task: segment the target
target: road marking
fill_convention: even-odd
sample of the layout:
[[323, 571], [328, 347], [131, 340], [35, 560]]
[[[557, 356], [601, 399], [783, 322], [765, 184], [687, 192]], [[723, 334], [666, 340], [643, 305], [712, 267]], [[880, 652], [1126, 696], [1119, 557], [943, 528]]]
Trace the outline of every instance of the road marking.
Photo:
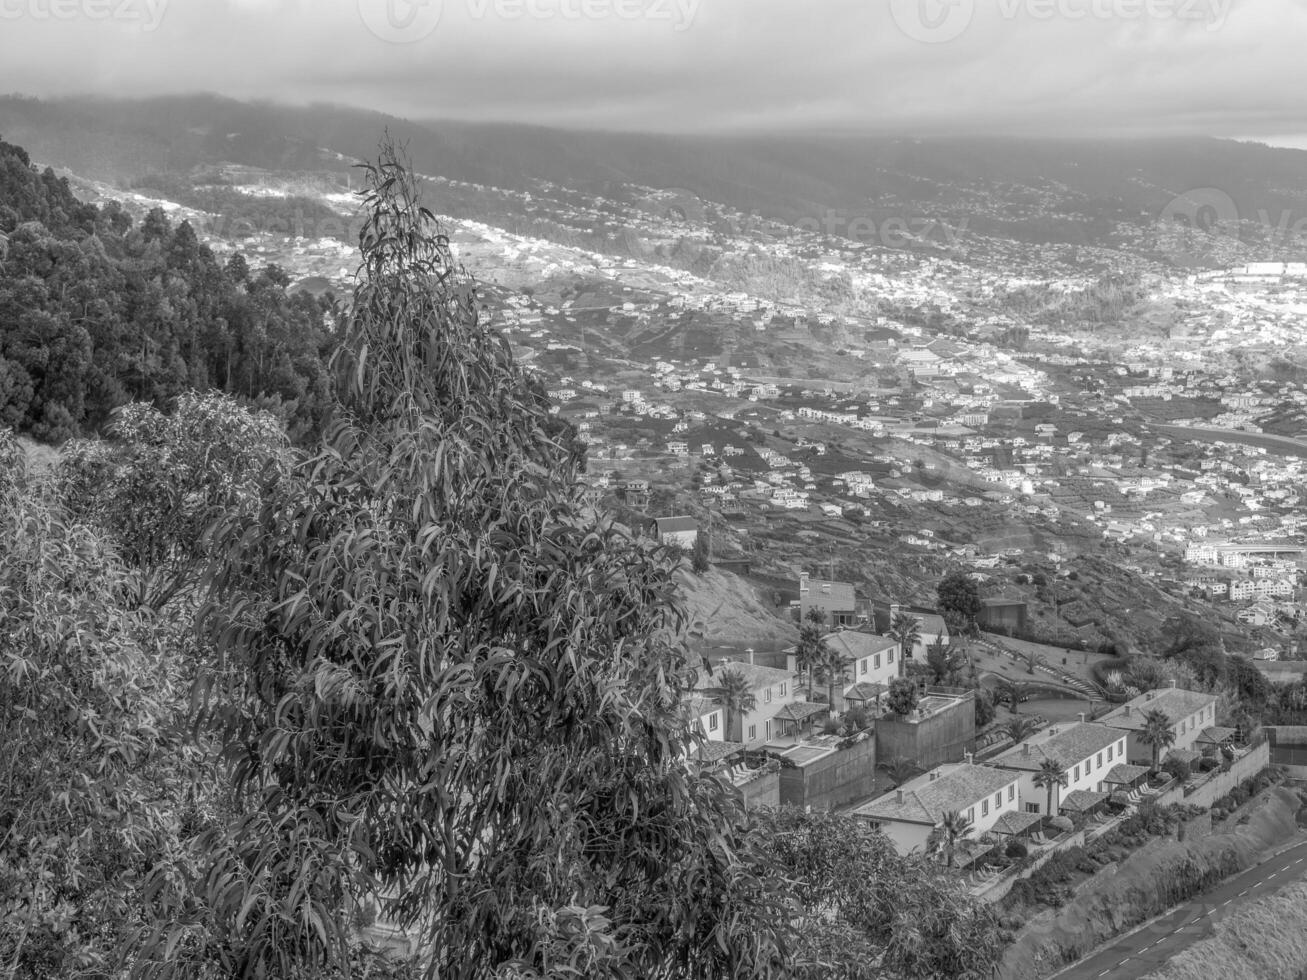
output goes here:
[[1279, 873], [1277, 872], [1272, 872], [1267, 876], [1268, 880], [1275, 877]]
[[1246, 895], [1248, 893], [1249, 889], [1244, 889], [1244, 890], [1240, 892], [1238, 897], [1242, 897]]
[[1204, 914], [1209, 917], [1214, 914], [1217, 910], [1216, 909], [1212, 909], [1208, 911], [1208, 912]]

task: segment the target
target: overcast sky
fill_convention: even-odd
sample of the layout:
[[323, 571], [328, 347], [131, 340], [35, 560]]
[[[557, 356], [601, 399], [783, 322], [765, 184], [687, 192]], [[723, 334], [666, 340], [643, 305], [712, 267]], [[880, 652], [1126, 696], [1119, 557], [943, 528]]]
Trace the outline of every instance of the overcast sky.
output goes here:
[[343, 102], [416, 118], [468, 118], [593, 128], [711, 131], [816, 127], [928, 133], [976, 131], [1091, 135], [1195, 133], [1307, 146], [1307, 4], [1302, 0], [417, 0], [0, 0], [0, 90], [41, 95], [96, 92], [123, 95], [213, 91], [237, 97]]

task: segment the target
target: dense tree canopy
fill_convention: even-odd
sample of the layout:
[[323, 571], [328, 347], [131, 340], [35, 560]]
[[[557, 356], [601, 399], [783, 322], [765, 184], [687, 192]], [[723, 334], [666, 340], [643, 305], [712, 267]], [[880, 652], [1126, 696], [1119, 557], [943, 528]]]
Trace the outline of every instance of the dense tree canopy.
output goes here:
[[51, 443], [100, 430], [114, 408], [133, 400], [162, 405], [186, 390], [216, 387], [273, 410], [287, 422], [293, 437], [303, 437], [323, 425], [331, 400], [325, 361], [333, 344], [324, 303], [305, 293], [289, 296], [287, 276], [274, 266], [251, 274], [243, 263], [223, 267], [186, 222], [174, 228], [158, 209], [136, 227], [116, 203], [100, 208], [78, 201], [65, 181], [48, 170], [38, 174], [22, 149], [0, 142], [0, 231], [9, 241], [0, 258], [0, 424]]

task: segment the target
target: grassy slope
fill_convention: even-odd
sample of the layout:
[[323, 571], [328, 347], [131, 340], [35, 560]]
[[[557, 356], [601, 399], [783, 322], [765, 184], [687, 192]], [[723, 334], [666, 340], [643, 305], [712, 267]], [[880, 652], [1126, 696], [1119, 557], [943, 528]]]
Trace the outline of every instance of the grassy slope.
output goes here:
[[1218, 977], [1222, 980], [1295, 980], [1307, 974], [1307, 882], [1300, 882], [1274, 895], [1246, 907], [1219, 924], [1213, 937], [1196, 944], [1172, 959], [1161, 971], [1149, 974], [1150, 980], [1211, 980]]
[[743, 578], [713, 568], [701, 577], [688, 572], [688, 562], [676, 577], [685, 600], [691, 626], [701, 623], [704, 636], [709, 642], [751, 642], [759, 644], [792, 643], [797, 637], [797, 628], [793, 623], [779, 617], [759, 596], [754, 588]]
[[1234, 854], [1238, 868], [1249, 868], [1264, 853], [1289, 838], [1296, 830], [1295, 813], [1301, 804], [1295, 792], [1280, 789], [1253, 812], [1249, 823], [1230, 834], [1216, 835], [1188, 843], [1166, 840], [1152, 841], [1112, 872], [1105, 871], [1081, 886], [1075, 898], [1056, 913], [1044, 913], [1031, 918], [1005, 955], [1000, 975], [1013, 980], [1028, 980], [1047, 975], [1164, 909], [1154, 906], [1156, 886], [1172, 870], [1191, 863], [1203, 867], [1218, 864], [1224, 854]]

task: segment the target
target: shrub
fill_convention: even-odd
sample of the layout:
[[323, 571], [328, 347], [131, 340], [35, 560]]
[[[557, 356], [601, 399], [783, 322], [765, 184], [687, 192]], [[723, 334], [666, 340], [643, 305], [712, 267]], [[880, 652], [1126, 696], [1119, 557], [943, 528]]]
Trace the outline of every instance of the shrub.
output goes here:
[[1025, 843], [1016, 839], [1012, 839], [1008, 844], [1005, 850], [1006, 855], [1010, 858], [1021, 859], [1028, 856], [1028, 849]]
[[1179, 758], [1173, 756], [1167, 758], [1163, 764], [1162, 769], [1181, 782], [1187, 781], [1192, 774], [1192, 769], [1189, 763]]
[[1198, 761], [1199, 770], [1203, 773], [1208, 773], [1218, 768], [1220, 764], [1218, 760], [1212, 757], [1204, 757]]
[[1050, 825], [1061, 833], [1070, 832], [1073, 828], [1073, 822], [1068, 818], [1064, 816], [1056, 816], [1049, 819]]

